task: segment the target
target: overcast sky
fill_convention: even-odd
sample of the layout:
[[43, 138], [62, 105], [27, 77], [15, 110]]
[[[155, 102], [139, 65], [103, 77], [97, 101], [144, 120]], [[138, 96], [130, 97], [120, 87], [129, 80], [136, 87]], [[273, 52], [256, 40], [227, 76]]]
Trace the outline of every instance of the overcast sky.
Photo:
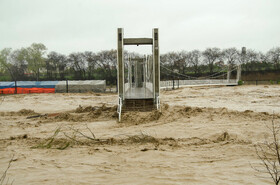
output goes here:
[[[6, 47], [10, 47], [15, 49], [28, 46], [35, 42], [45, 44], [49, 51], [56, 51], [65, 54], [81, 51], [92, 51], [97, 52], [103, 50], [116, 49], [117, 43], [117, 28], [120, 27], [124, 28], [124, 37], [152, 37], [152, 28], [159, 28], [160, 53], [175, 51], [199, 49], [202, 50], [208, 47], [218, 47], [222, 48], [233, 47], [241, 48], [243, 46], [265, 52], [273, 47], [280, 46], [280, 0], [0, 0], [0, 50]], [[126, 46], [125, 49], [142, 53], [151, 53], [151, 46]]]

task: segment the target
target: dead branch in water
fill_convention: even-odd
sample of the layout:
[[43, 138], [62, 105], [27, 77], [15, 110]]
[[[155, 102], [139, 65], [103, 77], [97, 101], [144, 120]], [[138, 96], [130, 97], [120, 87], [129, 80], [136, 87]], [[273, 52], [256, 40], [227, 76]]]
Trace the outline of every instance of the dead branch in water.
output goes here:
[[94, 133], [90, 130], [88, 126], [86, 124], [87, 130], [89, 130], [92, 135], [92, 137], [90, 137], [81, 132], [77, 129], [71, 128], [73, 127], [68, 127], [69, 129], [77, 133], [86, 138], [91, 140], [95, 140], [96, 139]]
[[[4, 183], [7, 185], [8, 183], [9, 185], [9, 177], [6, 181], [6, 184], [5, 181], [6, 177], [8, 171], [11, 165], [11, 164], [14, 160], [14, 154], [8, 164], [7, 168], [6, 169], [2, 175], [0, 179], [0, 185], [3, 185]], [[13, 184], [14, 180], [11, 182], [11, 185]]]
[[[131, 144], [135, 143], [136, 144], [142, 144], [153, 143], [157, 149], [160, 143], [160, 140], [152, 136], [143, 133], [135, 135], [124, 135], [127, 137], [120, 139], [116, 139], [112, 137], [110, 138], [96, 138], [95, 134], [94, 133], [88, 126], [89, 125], [85, 125], [86, 128], [91, 135], [88, 135], [80, 130], [73, 127], [69, 126], [64, 127], [64, 129], [60, 126], [57, 127], [53, 135], [47, 139], [40, 143], [35, 146], [31, 147], [32, 148], [43, 148], [50, 149], [50, 148], [63, 150], [67, 148], [71, 145], [73, 144], [84, 145], [92, 145], [115, 144], [123, 144], [127, 143]], [[58, 133], [62, 133], [64, 137], [56, 137], [60, 134]]]

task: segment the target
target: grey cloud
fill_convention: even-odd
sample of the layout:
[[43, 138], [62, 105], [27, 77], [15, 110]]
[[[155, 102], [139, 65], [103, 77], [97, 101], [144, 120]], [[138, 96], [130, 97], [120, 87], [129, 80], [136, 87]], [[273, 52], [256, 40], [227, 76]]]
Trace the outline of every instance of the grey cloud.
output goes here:
[[[199, 49], [215, 46], [223, 48], [228, 47], [237, 47], [246, 46], [257, 50], [266, 51], [275, 46], [279, 46], [280, 36], [280, 11], [277, 10], [280, 5], [280, 0], [191, 0], [187, 1], [183, 0], [118, 0], [58, 0], [0, 0], [0, 49], [7, 47], [17, 48], [28, 46], [34, 42], [41, 42], [45, 44], [51, 52], [52, 50], [67, 54], [74, 51], [83, 51], [88, 50], [95, 51], [116, 48], [116, 31], [118, 27], [124, 27], [124, 32], [126, 37], [150, 37], [152, 33], [152, 28], [157, 27], [160, 29], [160, 48], [161, 52]], [[126, 49], [143, 53], [151, 52], [151, 47], [126, 47]]]

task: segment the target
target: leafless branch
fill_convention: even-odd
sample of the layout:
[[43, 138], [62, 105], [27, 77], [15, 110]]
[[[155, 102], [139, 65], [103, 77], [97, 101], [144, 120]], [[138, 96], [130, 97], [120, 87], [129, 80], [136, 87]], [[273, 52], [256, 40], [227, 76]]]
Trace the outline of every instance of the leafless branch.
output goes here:
[[[11, 165], [11, 164], [14, 160], [14, 154], [8, 164], [7, 168], [6, 169], [2, 175], [0, 179], [0, 185], [3, 185], [8, 171]], [[6, 184], [10, 183], [9, 182], [9, 177], [8, 180], [7, 179]], [[13, 180], [12, 183], [14, 182]]]
[[89, 129], [91, 133], [93, 136], [94, 137], [90, 137], [81, 132], [77, 129], [71, 128], [73, 127], [68, 127], [68, 128], [77, 133], [86, 138], [91, 140], [95, 140], [95, 136], [91, 130], [87, 127], [88, 129], [88, 131]]
[[279, 138], [278, 140], [279, 134], [279, 126], [276, 125], [274, 121], [274, 116], [271, 123], [271, 126], [265, 125], [267, 127], [270, 132], [272, 141], [270, 142], [269, 142], [265, 139], [266, 140], [262, 143], [258, 143], [255, 147], [256, 154], [261, 163], [262, 169], [255, 167], [254, 167], [250, 164], [253, 169], [258, 172], [264, 174], [269, 174], [269, 175], [275, 184], [278, 185], [280, 181], [280, 174], [279, 170], [280, 166], [280, 151]]
[[96, 139], [95, 135], [92, 131], [88, 126], [86, 123], [87, 130], [88, 129], [91, 133], [93, 138]]

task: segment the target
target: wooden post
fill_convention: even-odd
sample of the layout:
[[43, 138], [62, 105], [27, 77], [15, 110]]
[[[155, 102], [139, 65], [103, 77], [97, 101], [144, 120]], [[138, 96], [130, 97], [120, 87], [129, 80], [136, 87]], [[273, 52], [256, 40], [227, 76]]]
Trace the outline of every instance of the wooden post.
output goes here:
[[123, 101], [124, 97], [124, 69], [123, 52], [123, 28], [118, 28], [117, 37], [118, 41], [117, 52], [118, 72], [118, 95]]
[[160, 95], [160, 63], [159, 46], [159, 35], [158, 28], [154, 28], [153, 31], [153, 60], [154, 68], [153, 66], [154, 74], [154, 100], [155, 102]]

